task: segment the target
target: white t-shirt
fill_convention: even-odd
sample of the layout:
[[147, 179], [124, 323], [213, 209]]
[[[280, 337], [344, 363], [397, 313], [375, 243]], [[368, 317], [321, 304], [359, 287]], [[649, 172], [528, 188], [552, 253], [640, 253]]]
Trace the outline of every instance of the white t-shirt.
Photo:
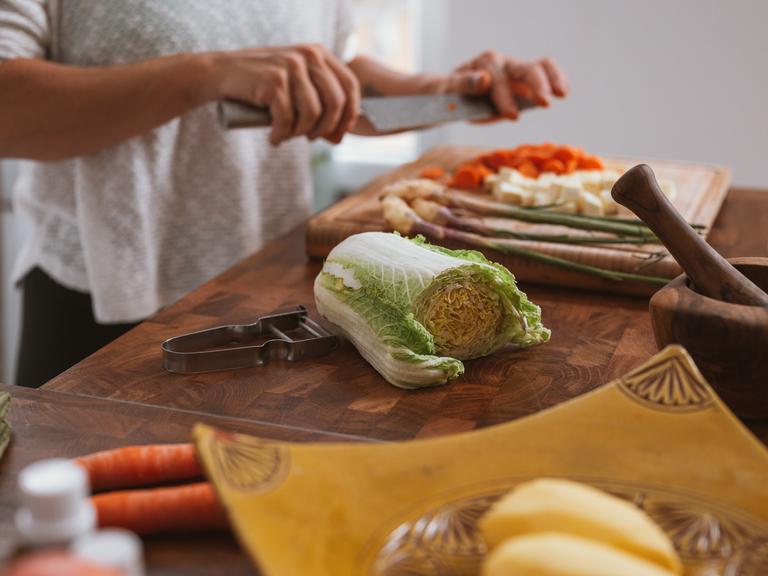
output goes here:
[[[13, 277], [18, 280], [37, 265], [64, 286], [92, 294], [96, 319], [104, 323], [139, 321], [180, 297], [307, 218], [311, 209], [310, 149], [306, 139], [294, 139], [272, 149], [266, 130], [223, 131], [217, 124], [214, 103], [192, 111], [148, 133], [90, 155], [57, 162], [23, 162], [14, 192], [15, 208], [30, 221], [31, 233], [18, 259]], [[320, 42], [341, 56], [352, 26], [345, 0], [0, 0], [0, 61], [20, 57], [45, 58], [68, 65], [101, 66], [128, 63], [174, 53], [235, 49], [250, 46]]]

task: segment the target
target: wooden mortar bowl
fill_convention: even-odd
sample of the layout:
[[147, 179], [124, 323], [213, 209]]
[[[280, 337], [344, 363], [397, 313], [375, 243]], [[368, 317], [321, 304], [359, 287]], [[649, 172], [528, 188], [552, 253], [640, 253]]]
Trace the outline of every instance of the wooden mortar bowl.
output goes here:
[[[704, 376], [733, 411], [742, 418], [768, 418], [768, 308], [728, 303], [703, 296], [691, 288], [687, 277], [684, 273], [658, 291], [650, 301], [651, 320], [657, 345], [660, 349], [674, 342], [685, 347]], [[741, 257], [728, 261], [763, 290], [768, 292], [768, 257]]]

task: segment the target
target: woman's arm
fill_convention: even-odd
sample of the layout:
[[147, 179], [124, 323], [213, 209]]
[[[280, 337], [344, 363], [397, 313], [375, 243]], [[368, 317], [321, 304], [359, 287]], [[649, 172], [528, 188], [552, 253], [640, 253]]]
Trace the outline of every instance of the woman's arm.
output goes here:
[[18, 59], [0, 63], [0, 157], [17, 157], [44, 160], [58, 160], [92, 153], [149, 131], [198, 106], [222, 98], [232, 98], [269, 108], [273, 118], [271, 140], [274, 145], [294, 136], [323, 137], [337, 142], [356, 120], [359, 103], [359, 86], [352, 72], [321, 46], [302, 46], [259, 48], [225, 52], [164, 57], [128, 65], [102, 68], [82, 68], [29, 59]]
[[321, 137], [337, 143], [351, 129], [360, 134], [377, 134], [368, 124], [357, 121], [361, 90], [385, 95], [455, 92], [475, 95], [489, 93], [502, 117], [517, 118], [513, 95], [519, 93], [548, 106], [551, 95], [564, 96], [568, 88], [564, 75], [551, 61], [521, 62], [488, 51], [449, 75], [399, 73], [367, 57], [358, 57], [347, 66], [320, 45], [254, 48], [236, 51], [169, 56], [121, 66], [101, 68], [80, 68], [31, 59], [18, 59], [0, 63], [0, 157], [14, 157], [53, 161], [90, 154], [145, 133], [198, 106], [225, 97], [269, 108], [273, 120], [270, 141], [275, 145], [294, 136]]
[[132, 65], [109, 68], [80, 68], [51, 63], [43, 60], [21, 59], [3, 62], [0, 68], [0, 157], [17, 157], [44, 160], [56, 160], [92, 153], [148, 131], [210, 100], [214, 95], [212, 84], [203, 80], [210, 72], [208, 63], [200, 57], [183, 55], [151, 60]]

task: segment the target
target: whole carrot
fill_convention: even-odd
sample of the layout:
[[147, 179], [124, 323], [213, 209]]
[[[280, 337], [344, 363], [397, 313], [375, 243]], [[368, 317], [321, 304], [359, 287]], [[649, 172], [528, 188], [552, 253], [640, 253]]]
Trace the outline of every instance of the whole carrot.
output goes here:
[[160, 483], [177, 481], [202, 476], [202, 471], [192, 444], [161, 444], [157, 445], [132, 446], [98, 452], [75, 459], [77, 463], [83, 466], [88, 472], [92, 489], [96, 491], [110, 489], [136, 487]]
[[98, 527], [117, 527], [127, 529], [141, 535], [218, 530], [228, 527], [226, 514], [219, 502], [212, 485], [206, 481], [187, 485], [138, 490], [131, 490], [105, 493], [91, 497], [96, 510]]
[[438, 180], [444, 176], [445, 172], [444, 168], [437, 166], [427, 166], [422, 169], [420, 173], [420, 177], [434, 180]]

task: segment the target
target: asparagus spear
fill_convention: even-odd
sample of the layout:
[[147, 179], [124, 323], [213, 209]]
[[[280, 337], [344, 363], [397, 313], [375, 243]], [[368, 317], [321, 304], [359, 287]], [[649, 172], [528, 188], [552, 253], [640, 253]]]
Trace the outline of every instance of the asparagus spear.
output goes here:
[[518, 246], [515, 242], [508, 240], [484, 237], [474, 233], [453, 229], [449, 227], [424, 220], [401, 198], [390, 194], [382, 200], [382, 206], [385, 218], [397, 231], [407, 235], [422, 234], [430, 238], [440, 240], [447, 239], [459, 241], [478, 248], [488, 248], [528, 258], [572, 270], [583, 272], [616, 281], [627, 280], [634, 280], [663, 286], [669, 282], [668, 278], [656, 277], [609, 270], [579, 263], [545, 254], [537, 251]]
[[418, 215], [430, 222], [490, 237], [505, 237], [523, 240], [576, 244], [641, 244], [658, 243], [658, 240], [639, 237], [624, 238], [615, 236], [605, 236], [533, 233], [521, 232], [512, 226], [507, 226], [507, 219], [497, 218], [493, 219], [475, 215], [470, 211], [456, 211], [432, 201], [421, 198], [417, 198], [412, 201], [411, 205]]
[[530, 210], [492, 200], [469, 195], [448, 189], [443, 194], [449, 205], [468, 209], [481, 214], [507, 217], [527, 222], [555, 224], [573, 228], [612, 233], [620, 236], [639, 237], [650, 241], [659, 242], [654, 234], [644, 225], [621, 221], [604, 220], [593, 217], [585, 217], [578, 215], [537, 210]]

